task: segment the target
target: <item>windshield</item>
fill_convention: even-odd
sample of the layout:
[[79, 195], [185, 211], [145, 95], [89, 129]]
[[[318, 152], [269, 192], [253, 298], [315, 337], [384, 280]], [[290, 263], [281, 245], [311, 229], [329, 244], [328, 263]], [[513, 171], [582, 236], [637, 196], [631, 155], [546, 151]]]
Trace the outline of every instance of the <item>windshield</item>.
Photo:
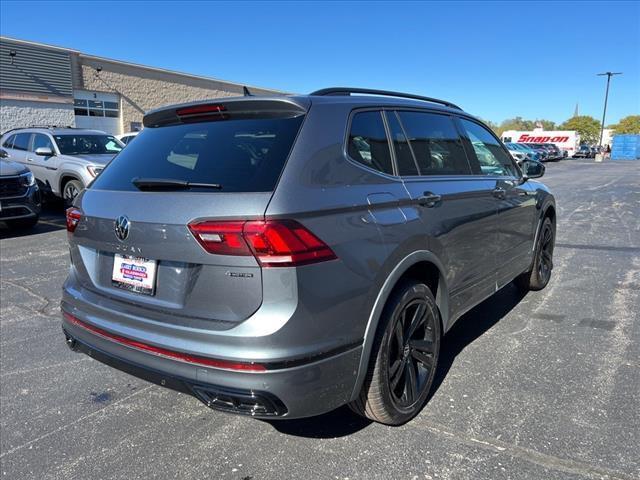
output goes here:
[[114, 155], [121, 151], [122, 147], [119, 141], [112, 136], [95, 134], [81, 135], [65, 134], [53, 136], [57, 145], [59, 150], [62, 155], [102, 154], [109, 154]]
[[134, 184], [163, 183], [215, 184], [222, 192], [261, 192], [272, 191], [281, 173], [304, 117], [298, 116], [289, 118], [258, 118], [192, 123], [169, 126], [145, 128], [108, 166], [95, 180], [91, 188], [132, 191], [141, 190]]

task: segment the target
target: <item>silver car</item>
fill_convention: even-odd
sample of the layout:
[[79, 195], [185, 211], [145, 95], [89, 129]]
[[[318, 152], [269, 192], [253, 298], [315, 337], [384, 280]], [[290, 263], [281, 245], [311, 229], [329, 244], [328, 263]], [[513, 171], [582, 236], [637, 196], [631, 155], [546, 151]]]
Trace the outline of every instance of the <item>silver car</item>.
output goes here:
[[70, 205], [79, 192], [89, 184], [115, 155], [121, 151], [124, 145], [114, 137], [102, 131], [51, 127], [53, 128], [33, 128], [15, 129], [4, 134], [0, 140], [1, 148], [6, 152], [8, 160], [24, 164], [31, 170], [43, 191], [62, 198]]
[[66, 218], [73, 267], [63, 288], [62, 325], [69, 346], [107, 364], [165, 386], [194, 395], [211, 408], [263, 418], [295, 418], [321, 414], [348, 403], [358, 414], [394, 426], [413, 418], [425, 404], [437, 367], [442, 337], [463, 314], [513, 280], [523, 289], [542, 289], [551, 277], [556, 211], [553, 197], [544, 185], [531, 179], [545, 173], [543, 164], [525, 159], [521, 171], [497, 137], [481, 122], [447, 101], [399, 93], [334, 87], [302, 96], [248, 96], [172, 106], [146, 113], [143, 130], [76, 199]]

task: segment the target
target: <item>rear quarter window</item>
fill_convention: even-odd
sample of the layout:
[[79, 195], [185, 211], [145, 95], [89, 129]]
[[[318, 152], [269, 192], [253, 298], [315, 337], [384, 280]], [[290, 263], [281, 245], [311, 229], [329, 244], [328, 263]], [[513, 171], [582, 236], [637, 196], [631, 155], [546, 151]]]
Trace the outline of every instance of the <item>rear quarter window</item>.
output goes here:
[[295, 117], [279, 118], [224, 120], [145, 128], [108, 166], [94, 182], [91, 188], [110, 190], [137, 191], [131, 180], [138, 178], [186, 181], [192, 183], [216, 183], [222, 186], [221, 192], [264, 192], [273, 190], [292, 147], [304, 117], [300, 115]]
[[4, 142], [2, 146], [6, 148], [12, 148], [16, 136], [15, 134], [10, 136], [9, 136]]
[[353, 116], [350, 129], [347, 149], [349, 157], [355, 161], [368, 167], [386, 174], [393, 175], [393, 170], [390, 150], [382, 117], [382, 111], [367, 111], [357, 113]]

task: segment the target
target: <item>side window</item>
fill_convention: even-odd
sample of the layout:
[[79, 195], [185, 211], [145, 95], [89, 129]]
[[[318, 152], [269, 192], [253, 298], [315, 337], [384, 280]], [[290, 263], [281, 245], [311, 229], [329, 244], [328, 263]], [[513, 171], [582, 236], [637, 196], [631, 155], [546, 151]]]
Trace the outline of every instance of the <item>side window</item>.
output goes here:
[[53, 145], [51, 141], [47, 135], [41, 134], [34, 134], [33, 146], [32, 147], [32, 148], [34, 152], [37, 148], [44, 147], [50, 148], [52, 151], [54, 150]]
[[472, 173], [463, 147], [452, 118], [445, 115], [417, 112], [399, 111], [399, 116], [416, 159], [421, 175], [468, 175]]
[[31, 135], [31, 133], [21, 133], [16, 135], [16, 137], [14, 141], [13, 148], [17, 150], [24, 150], [24, 151], [28, 150], [29, 143]]
[[387, 116], [391, 137], [395, 152], [398, 171], [399, 176], [411, 176], [418, 175], [418, 171], [411, 148], [403, 130], [399, 122], [395, 112], [388, 112]]
[[13, 144], [16, 136], [15, 134], [8, 137], [8, 138], [3, 144], [4, 147], [9, 148], [13, 148]]
[[496, 139], [489, 131], [477, 123], [464, 119], [460, 119], [462, 125], [471, 143], [480, 167], [481, 174], [486, 175], [494, 175], [517, 176], [517, 172], [510, 158]]
[[379, 171], [393, 176], [393, 171], [390, 150], [386, 135], [382, 117], [382, 112], [378, 111], [356, 113], [352, 120], [348, 143], [348, 153], [351, 158], [357, 162]]

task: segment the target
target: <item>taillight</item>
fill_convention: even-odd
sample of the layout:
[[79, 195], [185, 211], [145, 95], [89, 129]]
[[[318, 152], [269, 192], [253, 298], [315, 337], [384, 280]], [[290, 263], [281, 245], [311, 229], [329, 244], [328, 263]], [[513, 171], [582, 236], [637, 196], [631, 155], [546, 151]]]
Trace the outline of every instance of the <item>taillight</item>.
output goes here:
[[242, 255], [247, 256], [252, 254], [248, 246], [243, 238], [243, 227], [245, 222], [199, 222], [201, 223], [190, 224], [189, 228], [195, 237], [207, 252], [216, 254], [227, 255]]
[[210, 120], [223, 120], [228, 118], [228, 114], [226, 113], [226, 108], [224, 105], [216, 104], [205, 104], [203, 105], [197, 105], [181, 108], [176, 110], [177, 117], [180, 117], [183, 122]]
[[67, 231], [73, 233], [75, 230], [82, 216], [82, 212], [78, 209], [74, 207], [71, 207], [66, 210], [66, 225]]
[[189, 228], [194, 236], [207, 252], [215, 254], [244, 256], [253, 255], [263, 267], [296, 266], [330, 260], [337, 258], [332, 250], [326, 244], [298, 222], [291, 220], [269, 220], [265, 221], [249, 221], [245, 222], [229, 221], [218, 222], [214, 221], [206, 221], [190, 224]]

